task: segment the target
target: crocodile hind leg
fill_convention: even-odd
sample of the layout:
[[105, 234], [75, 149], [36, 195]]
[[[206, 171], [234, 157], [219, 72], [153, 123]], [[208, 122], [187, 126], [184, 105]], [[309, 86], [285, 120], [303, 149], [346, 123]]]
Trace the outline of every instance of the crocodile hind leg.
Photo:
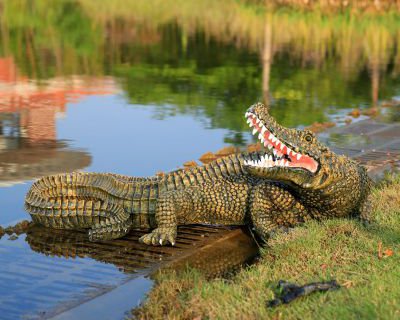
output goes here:
[[250, 208], [250, 215], [255, 229], [257, 233], [263, 240], [267, 240], [271, 236], [277, 231], [284, 230], [288, 227], [292, 227], [305, 221], [311, 219], [311, 217], [307, 209], [289, 192], [278, 184], [268, 183], [264, 183], [255, 187], [251, 195]]
[[99, 222], [92, 226], [88, 233], [90, 241], [99, 241], [116, 239], [126, 235], [129, 231], [132, 224], [132, 221], [129, 213], [125, 212], [121, 206], [117, 205], [111, 205], [109, 209], [105, 211], [106, 213], [105, 215], [100, 217]]

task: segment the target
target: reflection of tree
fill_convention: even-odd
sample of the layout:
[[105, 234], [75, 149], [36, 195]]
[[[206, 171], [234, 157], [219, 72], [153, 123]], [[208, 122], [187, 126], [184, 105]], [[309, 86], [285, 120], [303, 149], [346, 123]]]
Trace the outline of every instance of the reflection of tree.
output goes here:
[[[82, 0], [75, 2], [64, 0], [56, 2], [19, 0], [6, 2], [2, 12], [0, 52], [13, 54], [24, 75], [46, 78], [56, 75], [83, 74], [108, 74], [120, 77], [132, 103], [153, 104], [159, 105], [159, 116], [177, 113], [191, 113], [209, 119], [211, 127], [223, 127], [232, 130], [226, 140], [238, 144], [244, 141], [241, 131], [245, 129], [241, 116], [244, 108], [262, 97], [268, 101], [271, 94], [279, 108], [274, 108], [275, 116], [286, 125], [310, 124], [315, 121], [325, 121], [327, 108], [359, 107], [371, 99], [366, 98], [370, 86], [373, 93], [373, 101], [377, 101], [378, 83], [385, 73], [398, 69], [400, 46], [396, 46], [400, 24], [397, 13], [380, 16], [367, 15], [359, 17], [350, 13], [324, 15], [319, 12], [296, 12], [288, 10], [268, 11], [258, 3], [235, 1], [166, 1], [157, 0], [104, 2], [101, 7], [96, 0]], [[399, 81], [395, 77], [385, 79], [385, 85], [380, 88], [380, 97], [393, 95]], [[372, 86], [366, 82], [367, 70], [371, 70]], [[262, 66], [256, 56], [261, 56]]]
[[115, 91], [114, 87], [105, 81], [100, 81], [93, 78], [87, 82], [77, 77], [68, 80], [50, 79], [46, 81], [46, 86], [41, 86], [20, 76], [12, 58], [0, 58], [0, 141], [0, 184], [11, 184], [45, 175], [68, 171], [72, 171], [86, 167], [90, 164], [91, 158], [86, 152], [75, 150], [68, 150], [66, 143], [61, 142], [57, 140], [55, 123], [57, 115], [63, 114], [68, 98], [94, 94], [107, 94]]
[[264, 44], [262, 54], [262, 65], [263, 69], [262, 80], [262, 87], [263, 95], [265, 103], [269, 104], [270, 100], [270, 72], [272, 60], [272, 17], [271, 13], [267, 13], [265, 20], [264, 39]]

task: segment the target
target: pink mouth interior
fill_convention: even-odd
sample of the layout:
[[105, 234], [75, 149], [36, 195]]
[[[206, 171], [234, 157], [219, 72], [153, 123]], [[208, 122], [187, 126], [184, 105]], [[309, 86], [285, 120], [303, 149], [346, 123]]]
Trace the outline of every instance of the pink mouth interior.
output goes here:
[[[283, 155], [287, 155], [290, 159], [290, 161], [285, 161], [285, 167], [302, 168], [314, 173], [318, 170], [318, 163], [314, 159], [309, 156], [304, 154], [298, 153], [292, 150], [270, 132], [258, 118], [252, 113], [247, 113], [246, 115], [249, 120], [249, 125], [255, 128], [259, 134], [259, 139], [263, 142], [264, 146], [270, 149], [274, 148], [276, 151], [278, 157], [282, 157]], [[270, 163], [266, 164], [270, 167], [275, 166], [282, 164], [278, 159], [274, 163]]]

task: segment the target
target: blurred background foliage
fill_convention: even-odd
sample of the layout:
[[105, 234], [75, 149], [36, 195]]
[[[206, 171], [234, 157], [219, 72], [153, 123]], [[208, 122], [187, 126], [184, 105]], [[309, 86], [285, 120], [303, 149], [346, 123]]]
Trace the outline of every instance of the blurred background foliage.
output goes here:
[[327, 121], [330, 110], [370, 107], [376, 105], [380, 97], [390, 97], [399, 94], [400, 50], [400, 16], [396, 1], [369, 1], [367, 7], [360, 1], [333, 1], [329, 7], [326, 1], [275, 1], [267, 7], [263, 1], [214, 0], [117, 0], [111, 1], [85, 0], [70, 1], [28, 0], [6, 0], [1, 2], [1, 32], [0, 55], [13, 57], [21, 74], [37, 81], [72, 75], [113, 76], [119, 80], [131, 103], [160, 105], [157, 116], [163, 117], [179, 113], [190, 113], [205, 116], [211, 127], [231, 128], [233, 142], [240, 143], [241, 138], [235, 133], [245, 130], [241, 115], [244, 107], [257, 100], [266, 100], [274, 106], [272, 112], [284, 125], [295, 126]]

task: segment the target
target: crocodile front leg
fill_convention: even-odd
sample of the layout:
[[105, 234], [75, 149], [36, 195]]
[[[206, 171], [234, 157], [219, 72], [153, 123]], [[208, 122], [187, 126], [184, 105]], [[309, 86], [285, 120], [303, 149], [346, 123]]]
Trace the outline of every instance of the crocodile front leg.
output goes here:
[[307, 209], [288, 191], [283, 187], [278, 184], [270, 183], [263, 183], [255, 187], [250, 198], [250, 213], [253, 224], [258, 235], [265, 240], [266, 240], [276, 231], [285, 227], [291, 227], [310, 219], [311, 217]]
[[185, 214], [189, 214], [192, 208], [192, 199], [186, 190], [176, 190], [167, 192], [161, 195], [157, 202], [155, 216], [157, 227], [152, 232], [141, 237], [139, 241], [148, 245], [164, 245], [170, 243], [171, 245], [175, 245], [177, 233], [178, 218], [183, 221]]

